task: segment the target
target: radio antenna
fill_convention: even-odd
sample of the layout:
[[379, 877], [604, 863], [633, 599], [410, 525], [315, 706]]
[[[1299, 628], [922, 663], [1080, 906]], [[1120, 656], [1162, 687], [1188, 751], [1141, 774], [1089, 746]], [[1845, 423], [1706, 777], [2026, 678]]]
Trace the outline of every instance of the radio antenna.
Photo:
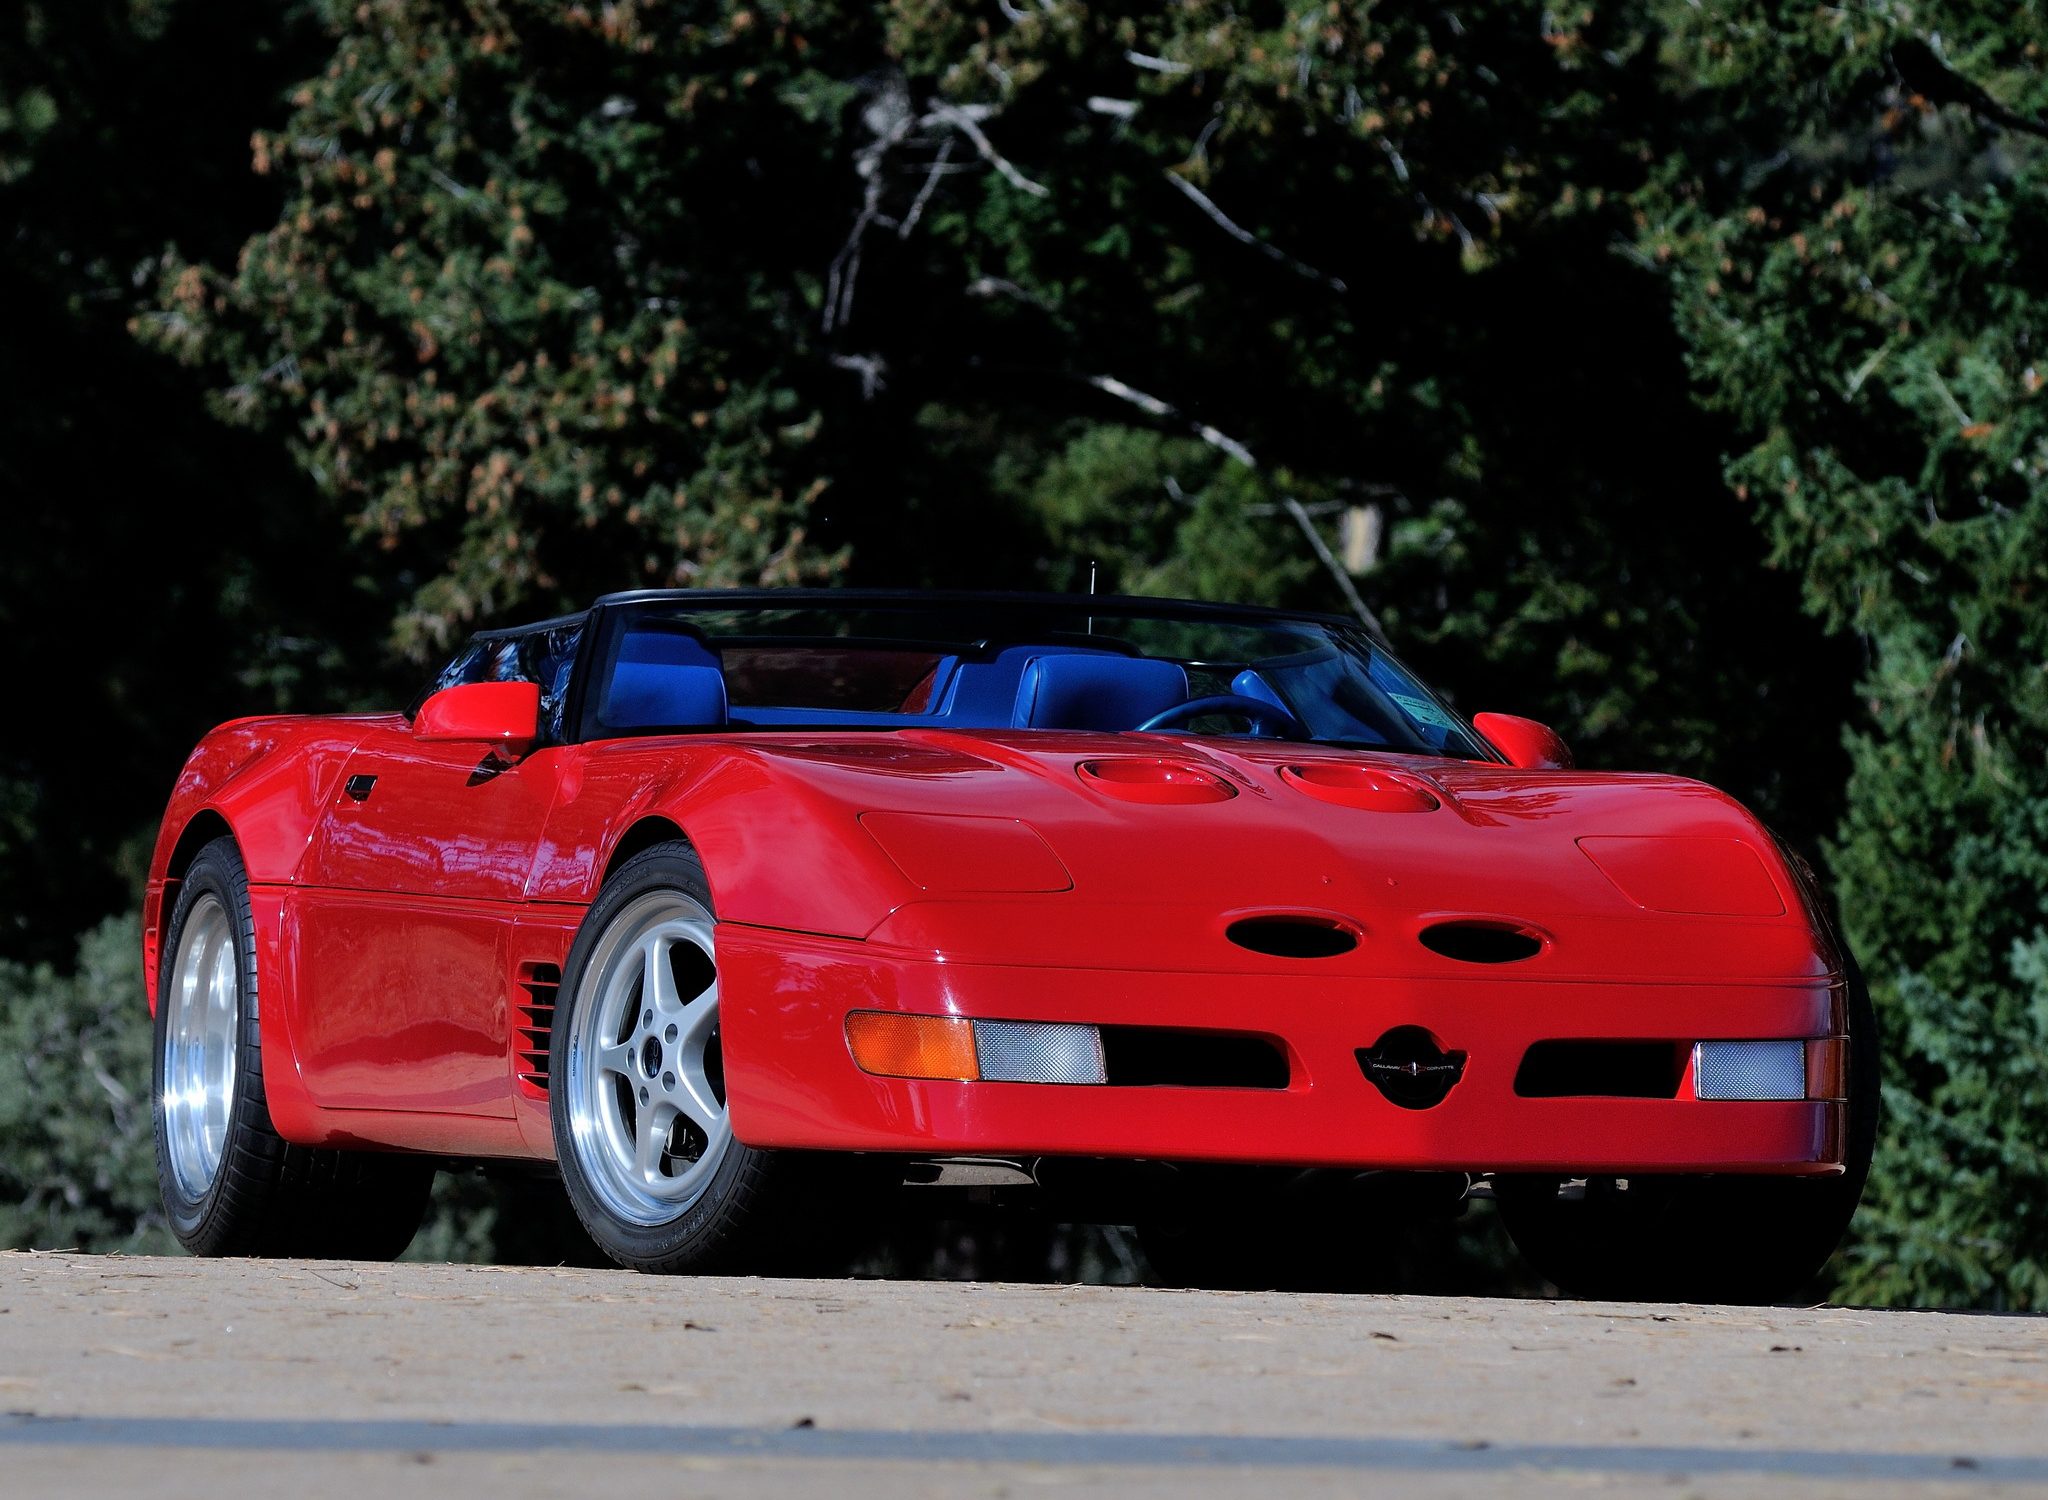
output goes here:
[[[1097, 564], [1096, 560], [1091, 560], [1088, 593], [1092, 597], [1097, 593]], [[1091, 613], [1087, 618], [1086, 625], [1086, 633], [1092, 636], [1093, 626], [1093, 618]]]

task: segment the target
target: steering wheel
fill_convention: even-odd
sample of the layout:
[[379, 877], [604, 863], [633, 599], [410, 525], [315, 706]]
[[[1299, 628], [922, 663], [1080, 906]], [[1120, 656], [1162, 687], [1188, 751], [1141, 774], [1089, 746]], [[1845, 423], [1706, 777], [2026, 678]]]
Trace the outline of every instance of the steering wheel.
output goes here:
[[1248, 721], [1253, 737], [1266, 738], [1308, 739], [1308, 728], [1290, 711], [1271, 702], [1238, 694], [1223, 694], [1196, 698], [1161, 711], [1136, 726], [1141, 733], [1183, 726], [1200, 717], [1213, 714], [1240, 717]]

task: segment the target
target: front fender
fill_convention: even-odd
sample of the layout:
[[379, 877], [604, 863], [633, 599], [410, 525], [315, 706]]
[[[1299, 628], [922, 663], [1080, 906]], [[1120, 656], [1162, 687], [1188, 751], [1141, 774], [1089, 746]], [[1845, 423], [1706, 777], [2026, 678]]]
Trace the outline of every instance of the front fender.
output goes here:
[[144, 892], [144, 969], [151, 1005], [155, 1004], [157, 961], [179, 873], [209, 838], [205, 831], [218, 818], [234, 838], [252, 885], [283, 884], [293, 881], [350, 755], [371, 730], [371, 719], [280, 717], [235, 720], [209, 732], [189, 756], [173, 788], [154, 849]]
[[667, 745], [658, 750], [642, 742], [596, 746], [563, 777], [527, 894], [530, 900], [587, 904], [594, 900], [616, 849], [649, 819], [675, 825], [702, 859], [721, 920], [858, 939], [899, 906], [919, 894], [858, 825], [863, 804], [824, 792], [779, 760], [740, 746]]

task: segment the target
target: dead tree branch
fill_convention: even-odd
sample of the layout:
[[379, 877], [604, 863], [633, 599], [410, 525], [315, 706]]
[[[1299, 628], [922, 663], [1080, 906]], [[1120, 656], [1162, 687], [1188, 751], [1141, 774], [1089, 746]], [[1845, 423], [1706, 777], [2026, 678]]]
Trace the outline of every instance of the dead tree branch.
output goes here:
[[899, 239], [907, 239], [917, 224], [927, 204], [945, 173], [953, 148], [953, 138], [949, 135], [941, 144], [938, 154], [911, 206], [897, 228]]
[[1302, 261], [1255, 235], [1233, 221], [1205, 194], [1187, 179], [1172, 171], [1162, 173], [1170, 183], [1200, 209], [1229, 236], [1297, 274], [1325, 285], [1340, 294], [1349, 291], [1346, 283]]
[[[1184, 425], [1214, 447], [1245, 467], [1258, 471], [1260, 467], [1248, 446], [1208, 424], [1193, 421], [1167, 402], [1111, 376], [1097, 374], [1086, 378], [1090, 385], [1161, 420]], [[1320, 534], [1308, 508], [1292, 495], [1283, 495], [1280, 504], [1302, 531], [1313, 551], [1370, 635], [1383, 644], [1387, 641], [1384, 629]]]
[[1335, 582], [1366, 629], [1381, 644], [1387, 644], [1383, 627], [1365, 603], [1342, 564], [1331, 552], [1306, 508], [1294, 496], [1283, 496], [1281, 503], [1297, 523], [1316, 555]]
[[978, 121], [990, 112], [986, 107], [964, 107], [946, 103], [935, 103], [924, 117], [926, 122], [948, 125], [967, 137], [981, 156], [1013, 186], [1036, 197], [1044, 198], [1050, 196], [1050, 189], [1027, 177], [998, 152]]

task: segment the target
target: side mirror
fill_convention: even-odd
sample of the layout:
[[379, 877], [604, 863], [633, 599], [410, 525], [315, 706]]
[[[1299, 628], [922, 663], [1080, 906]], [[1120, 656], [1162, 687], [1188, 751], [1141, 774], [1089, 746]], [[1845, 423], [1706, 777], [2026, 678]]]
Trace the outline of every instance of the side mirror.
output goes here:
[[1572, 753], [1557, 733], [1539, 722], [1518, 716], [1494, 713], [1479, 713], [1471, 720], [1478, 732], [1514, 766], [1526, 769], [1551, 770], [1571, 769], [1574, 764]]
[[486, 743], [504, 746], [510, 752], [517, 755], [529, 749], [539, 737], [540, 690], [536, 684], [488, 682], [453, 686], [434, 693], [422, 705], [412, 724], [413, 737], [422, 741]]

